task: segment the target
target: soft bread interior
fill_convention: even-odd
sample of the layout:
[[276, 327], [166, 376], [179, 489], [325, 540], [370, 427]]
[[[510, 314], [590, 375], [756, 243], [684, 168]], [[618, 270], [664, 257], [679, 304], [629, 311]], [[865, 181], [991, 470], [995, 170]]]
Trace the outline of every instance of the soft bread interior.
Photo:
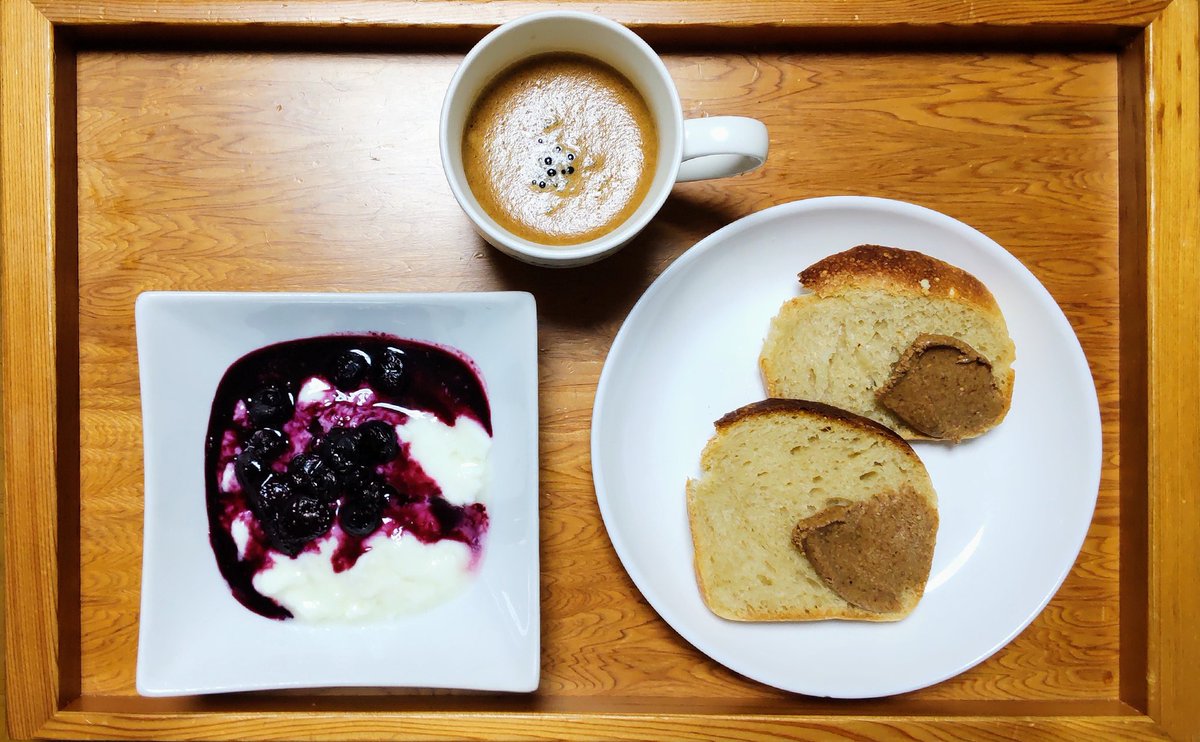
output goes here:
[[997, 385], [1007, 399], [1011, 394], [1014, 349], [1002, 320], [969, 304], [948, 299], [915, 295], [898, 295], [872, 290], [848, 290], [834, 296], [801, 295], [786, 303], [772, 322], [759, 360], [769, 396], [822, 401], [861, 414], [894, 430], [906, 438], [922, 438], [876, 401], [876, 390], [887, 381], [894, 363], [921, 333], [947, 335], [963, 340], [991, 361]]
[[791, 539], [796, 523], [831, 504], [857, 502], [885, 490], [911, 487], [936, 507], [936, 496], [925, 468], [908, 445], [889, 433], [807, 411], [775, 411], [745, 416], [719, 428], [702, 453], [700, 478], [688, 482], [688, 508], [694, 544], [697, 579], [706, 603], [716, 615], [735, 620], [784, 621], [843, 617], [870, 620], [896, 620], [910, 613], [921, 593], [907, 596], [903, 610], [893, 613], [871, 613], [852, 606], [827, 587]]

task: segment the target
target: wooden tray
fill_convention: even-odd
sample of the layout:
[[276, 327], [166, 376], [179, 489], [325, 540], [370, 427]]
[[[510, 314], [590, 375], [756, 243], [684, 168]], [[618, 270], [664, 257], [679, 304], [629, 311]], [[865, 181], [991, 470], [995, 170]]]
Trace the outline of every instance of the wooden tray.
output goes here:
[[[493, 25], [541, 7], [527, 2], [203, 2], [3, 2], [3, 378], [8, 731], [15, 737], [181, 739], [789, 736], [1091, 738], [1198, 738], [1199, 574], [1200, 399], [1195, 382], [1200, 337], [1196, 0], [788, 0], [784, 2], [613, 2], [598, 9], [644, 34], [665, 55], [690, 116], [744, 112], [768, 123], [772, 150], [767, 167], [739, 180], [682, 185], [650, 228], [621, 254], [593, 267], [558, 273], [502, 258], [473, 235], [440, 174], [435, 135], [441, 94], [462, 53]], [[1008, 647], [960, 677], [904, 697], [839, 704], [775, 691], [724, 670], [677, 637], [642, 600], [610, 548], [595, 503], [586, 448], [594, 388], [610, 341], [638, 295], [666, 265], [699, 238], [743, 215], [795, 198], [844, 193], [890, 196], [927, 205], [973, 224], [1013, 252], [1047, 285], [1078, 332], [1097, 381], [1104, 425], [1104, 472], [1094, 522], [1075, 568], [1047, 610]], [[540, 692], [526, 697], [359, 689], [144, 700], [134, 690], [141, 548], [141, 435], [132, 307], [136, 294], [149, 289], [316, 290], [529, 290], [538, 297], [541, 348], [543, 676]]]

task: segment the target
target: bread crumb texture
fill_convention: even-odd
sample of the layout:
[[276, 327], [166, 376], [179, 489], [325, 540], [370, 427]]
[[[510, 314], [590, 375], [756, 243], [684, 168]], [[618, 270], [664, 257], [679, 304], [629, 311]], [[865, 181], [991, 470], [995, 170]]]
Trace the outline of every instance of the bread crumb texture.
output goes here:
[[821, 401], [877, 421], [910, 440], [928, 438], [878, 402], [877, 391], [887, 382], [896, 363], [921, 335], [941, 335], [961, 340], [990, 361], [996, 388], [1000, 391], [1005, 414], [1011, 401], [1015, 350], [1003, 317], [990, 293], [979, 281], [960, 269], [920, 253], [879, 246], [860, 246], [820, 261], [800, 274], [805, 287], [813, 291], [787, 301], [772, 321], [759, 361], [767, 393], [771, 397]]
[[912, 611], [921, 592], [907, 594], [897, 610], [869, 611], [853, 604], [831, 589], [792, 541], [795, 525], [833, 506], [850, 507], [883, 492], [914, 492], [936, 513], [936, 495], [923, 464], [905, 441], [877, 424], [837, 409], [798, 400], [767, 400], [741, 408], [723, 418], [701, 455], [701, 477], [687, 482], [687, 502], [694, 547], [694, 564], [698, 585], [708, 607], [719, 616], [733, 620], [778, 621], [848, 618], [876, 621], [898, 620]]

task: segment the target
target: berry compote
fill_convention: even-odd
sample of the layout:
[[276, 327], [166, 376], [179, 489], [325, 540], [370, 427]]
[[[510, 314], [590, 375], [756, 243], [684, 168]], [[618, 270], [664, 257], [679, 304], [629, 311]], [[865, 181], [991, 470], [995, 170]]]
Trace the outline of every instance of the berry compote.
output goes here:
[[[492, 431], [489, 405], [481, 379], [466, 356], [445, 348], [381, 334], [325, 336], [279, 343], [248, 353], [229, 368], [217, 388], [208, 427], [205, 456], [207, 505], [211, 543], [218, 565], [236, 598], [249, 609], [268, 618], [291, 619], [293, 610], [255, 588], [255, 577], [283, 561], [326, 554], [333, 574], [346, 572], [384, 536], [390, 539], [413, 537], [423, 545], [453, 540], [468, 547], [472, 566], [479, 560], [489, 520], [484, 503], [446, 492], [413, 452], [416, 440], [406, 436], [406, 425], [412, 417], [422, 417], [422, 430], [430, 425], [449, 431], [464, 418], [489, 441]], [[437, 441], [420, 444], [436, 452]]]

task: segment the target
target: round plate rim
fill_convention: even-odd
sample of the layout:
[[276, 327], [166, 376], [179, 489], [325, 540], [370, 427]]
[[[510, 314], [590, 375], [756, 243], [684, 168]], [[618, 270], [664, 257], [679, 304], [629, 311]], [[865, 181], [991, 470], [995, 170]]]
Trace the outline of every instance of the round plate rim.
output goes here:
[[[985, 234], [959, 220], [927, 207], [900, 200], [870, 196], [824, 196], [785, 202], [745, 216], [709, 234], [683, 253], [651, 283], [625, 318], [609, 349], [597, 386], [590, 429], [590, 461], [596, 498], [606, 533], [625, 570], [645, 600], [672, 629], [696, 649], [727, 668], [755, 681], [785, 691], [820, 697], [852, 699], [871, 698], [902, 694], [941, 683], [970, 669], [993, 655], [1013, 640], [1042, 612], [1061, 587], [1077, 560], [1094, 516], [1102, 467], [1102, 427], [1094, 378], [1077, 336], [1062, 310], [1046, 288], [1022, 262]], [[1095, 464], [1088, 469], [1088, 489], [1093, 492], [1089, 516], [1069, 541], [1075, 556], [1060, 569], [1050, 589], [1012, 630], [956, 669], [913, 683], [903, 683], [885, 691], [856, 694], [832, 694], [798, 684], [783, 684], [759, 677], [735, 657], [702, 643], [683, 627], [677, 614], [644, 588], [650, 581], [629, 554], [629, 548], [613, 525], [615, 518], [607, 498], [603, 470], [597, 463], [600, 459], [598, 434], [603, 422], [603, 409], [612, 376], [612, 360], [623, 347], [639, 315], [674, 279], [675, 275], [726, 241], [729, 235], [753, 228], [761, 223], [808, 211], [841, 208], [849, 206], [870, 208], [932, 222], [936, 225], [962, 234], [970, 241], [981, 241], [998, 254], [1026, 279], [1041, 302], [1049, 306], [1049, 320], [1064, 327], [1074, 341], [1067, 350], [1073, 364], [1090, 385], [1088, 431], [1092, 433], [1088, 450]]]

